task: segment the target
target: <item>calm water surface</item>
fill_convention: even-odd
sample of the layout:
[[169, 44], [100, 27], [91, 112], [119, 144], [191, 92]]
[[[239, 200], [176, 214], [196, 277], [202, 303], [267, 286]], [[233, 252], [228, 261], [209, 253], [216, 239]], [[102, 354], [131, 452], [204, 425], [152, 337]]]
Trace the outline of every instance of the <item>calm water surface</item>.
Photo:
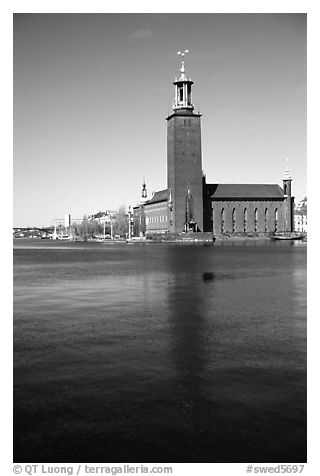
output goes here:
[[72, 243], [27, 239], [14, 241], [14, 461], [20, 462], [306, 462], [306, 244], [267, 242], [204, 246], [165, 244], [106, 245], [98, 243]]

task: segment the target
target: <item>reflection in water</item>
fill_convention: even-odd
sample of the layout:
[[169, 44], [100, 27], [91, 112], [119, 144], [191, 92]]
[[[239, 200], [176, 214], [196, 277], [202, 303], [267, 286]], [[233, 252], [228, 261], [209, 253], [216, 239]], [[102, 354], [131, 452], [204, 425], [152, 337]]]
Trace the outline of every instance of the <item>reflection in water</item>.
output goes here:
[[206, 282], [210, 282], [214, 280], [214, 273], [210, 272], [204, 272], [202, 276], [204, 281]]
[[[183, 461], [183, 455], [188, 454], [188, 460], [196, 461], [201, 453], [202, 435], [206, 427], [206, 400], [204, 384], [204, 374], [206, 366], [206, 358], [203, 337], [206, 332], [202, 309], [203, 305], [199, 286], [201, 286], [199, 265], [196, 254], [189, 254], [188, 259], [188, 269], [186, 273], [177, 272], [175, 264], [175, 255], [173, 252], [169, 260], [173, 269], [173, 273], [169, 288], [169, 306], [172, 337], [171, 352], [172, 364], [175, 371], [174, 378], [172, 382], [172, 396], [180, 411], [175, 414], [174, 427], [178, 430], [175, 441], [176, 459]], [[212, 280], [213, 273], [203, 273], [202, 278], [206, 281]]]
[[26, 248], [19, 244], [14, 253], [14, 392], [15, 461], [69, 462], [73, 461], [102, 462], [110, 461], [153, 462], [221, 462], [253, 461], [258, 462], [305, 461], [306, 453], [306, 276], [305, 247], [271, 245], [263, 246], [214, 246], [209, 247], [164, 245], [116, 246], [56, 244], [47, 244], [45, 248], [31, 240]]

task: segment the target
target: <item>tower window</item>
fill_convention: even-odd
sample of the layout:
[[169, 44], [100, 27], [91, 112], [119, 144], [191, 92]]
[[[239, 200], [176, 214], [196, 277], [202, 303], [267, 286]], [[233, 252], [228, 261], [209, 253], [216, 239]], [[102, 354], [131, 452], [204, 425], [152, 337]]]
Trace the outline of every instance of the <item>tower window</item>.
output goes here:
[[244, 212], [244, 232], [247, 232], [247, 210], [245, 207]]
[[258, 216], [258, 211], [256, 207], [254, 214], [254, 228], [255, 232], [257, 232]]

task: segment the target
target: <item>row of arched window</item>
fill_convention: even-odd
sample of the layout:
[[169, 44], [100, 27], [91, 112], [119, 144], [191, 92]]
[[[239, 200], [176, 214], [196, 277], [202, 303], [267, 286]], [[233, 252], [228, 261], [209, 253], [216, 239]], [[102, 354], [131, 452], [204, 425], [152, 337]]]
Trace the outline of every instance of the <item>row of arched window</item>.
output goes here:
[[[221, 233], [224, 233], [226, 231], [225, 226], [225, 210], [226, 209], [222, 208], [221, 213], [221, 220], [220, 224], [221, 228]], [[237, 209], [233, 208], [232, 213], [232, 232], [236, 232], [236, 210]], [[247, 233], [247, 228], [248, 212], [246, 207], [243, 211], [244, 227], [243, 231]], [[254, 232], [258, 231], [258, 208], [255, 208], [254, 213]], [[268, 230], [268, 224], [269, 212], [267, 207], [264, 211], [264, 216], [265, 232], [269, 231]], [[275, 231], [279, 230], [278, 229], [278, 210], [277, 207], [274, 211], [274, 215]]]
[[150, 216], [146, 216], [146, 224], [157, 223], [161, 222], [166, 222], [167, 220], [167, 216], [165, 215], [161, 216], [155, 215], [156, 216], [151, 215]]

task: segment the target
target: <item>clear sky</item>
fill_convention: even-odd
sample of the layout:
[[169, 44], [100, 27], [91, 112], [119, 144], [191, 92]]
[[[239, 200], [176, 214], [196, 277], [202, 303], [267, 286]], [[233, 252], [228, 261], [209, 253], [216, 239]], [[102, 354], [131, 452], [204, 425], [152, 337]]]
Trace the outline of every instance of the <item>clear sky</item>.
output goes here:
[[172, 108], [174, 90], [172, 82], [179, 73], [180, 63], [176, 51], [189, 48], [190, 53], [186, 60], [187, 75], [193, 79], [193, 102], [202, 115], [202, 163], [209, 183], [282, 183], [288, 157], [293, 180], [293, 193], [299, 202], [306, 194], [306, 14], [56, 14], [43, 14], [14, 14], [14, 226], [46, 225], [70, 212], [74, 219], [101, 210], [118, 208], [120, 204], [133, 205], [140, 199], [142, 179], [145, 175], [149, 197], [154, 190], [166, 188], [166, 117]]

